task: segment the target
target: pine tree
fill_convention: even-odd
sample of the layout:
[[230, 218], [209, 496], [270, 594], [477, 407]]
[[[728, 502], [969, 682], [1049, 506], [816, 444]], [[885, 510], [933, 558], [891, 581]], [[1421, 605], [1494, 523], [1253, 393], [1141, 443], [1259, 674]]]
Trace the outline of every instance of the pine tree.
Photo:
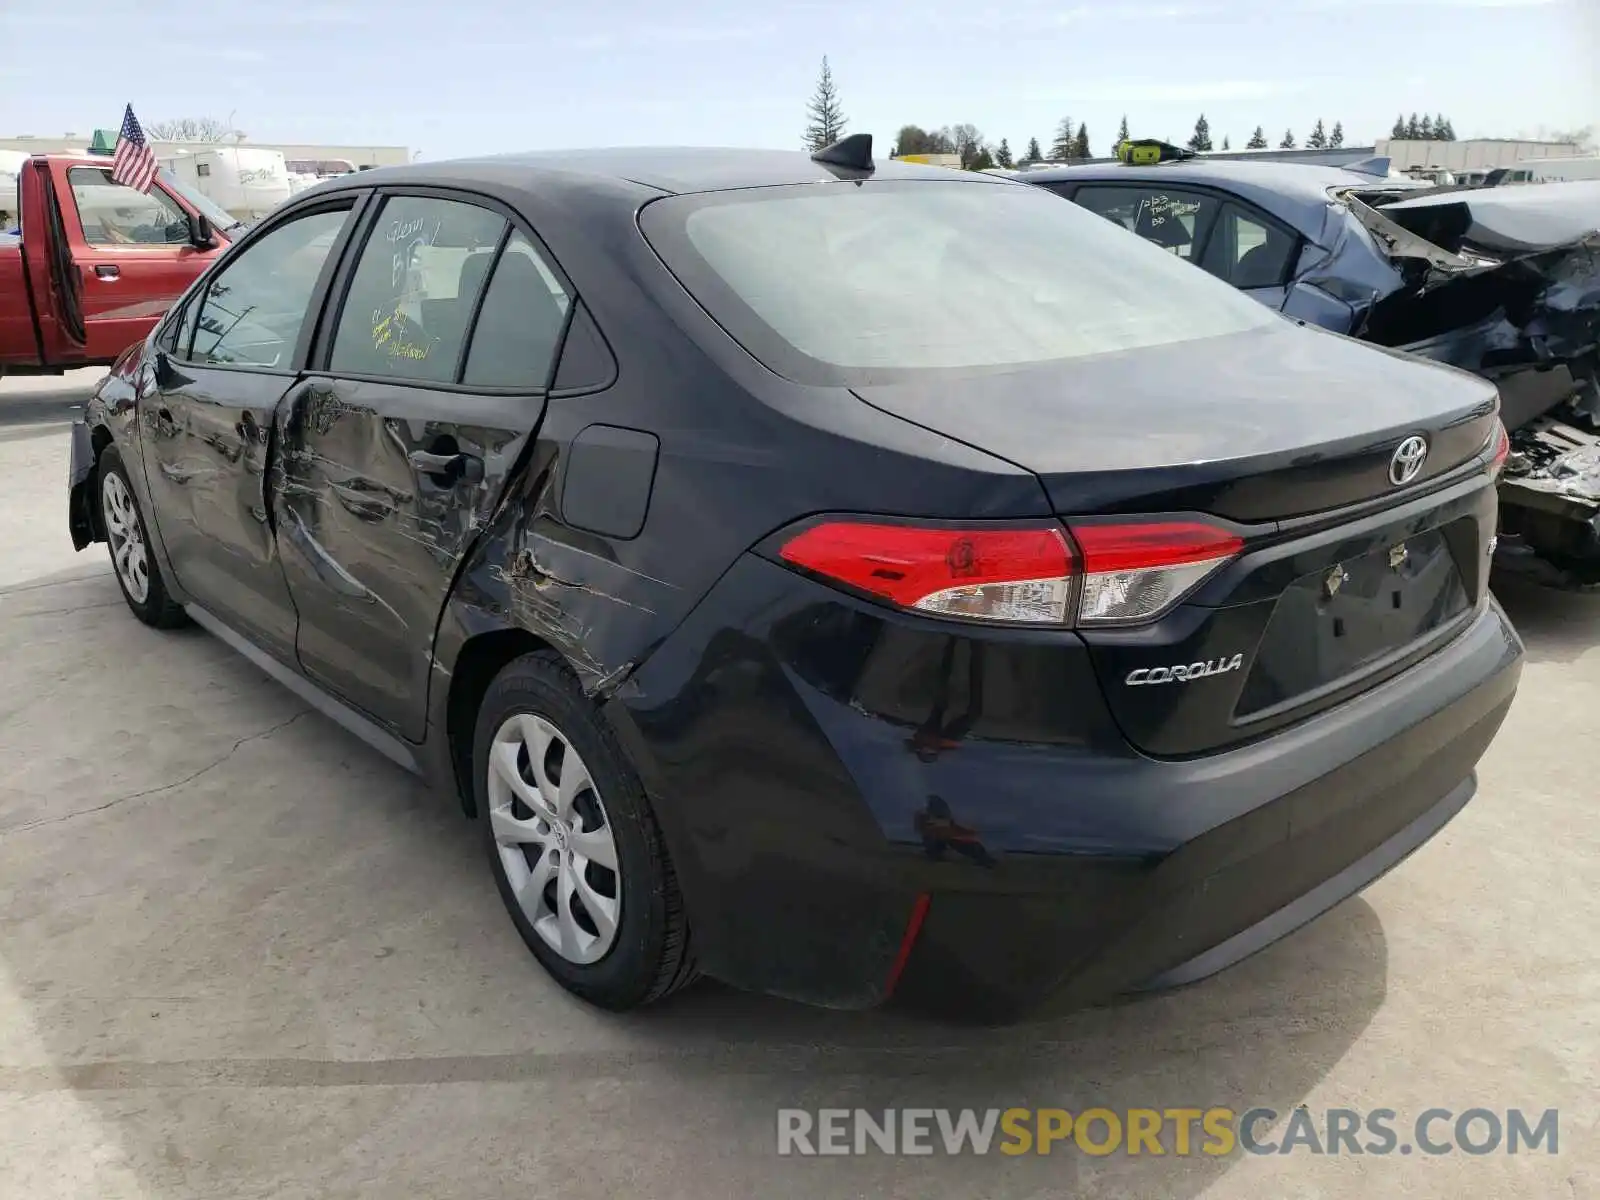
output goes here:
[[1279, 146], [1280, 149], [1292, 149], [1296, 148], [1296, 141], [1291, 130], [1286, 130], [1284, 137]]
[[1012, 169], [1015, 165], [1007, 138], [1002, 138], [998, 148], [994, 154], [994, 161], [997, 166], [1007, 169]]
[[1329, 142], [1330, 147], [1336, 149], [1342, 148], [1344, 143], [1344, 133], [1341, 122], [1336, 121]]
[[1421, 134], [1419, 121], [1416, 113], [1412, 113], [1405, 127], [1405, 138], [1408, 140], [1420, 140]]
[[1419, 129], [1419, 136], [1421, 140], [1434, 140], [1434, 130], [1432, 117], [1428, 115], [1423, 115]]
[[1263, 127], [1258, 125], [1246, 144], [1246, 149], [1264, 149], [1268, 148], [1268, 142]]
[[1119, 148], [1124, 143], [1131, 139], [1127, 117], [1125, 113], [1121, 119], [1117, 136]]
[[1407, 135], [1407, 127], [1403, 114], [1396, 117], [1397, 118], [1390, 135], [1392, 139], [1405, 139]]
[[1231, 143], [1229, 137], [1225, 134], [1221, 149], [1227, 151], [1231, 150]]
[[1022, 161], [1027, 164], [1037, 163], [1043, 160], [1043, 154], [1037, 137], [1030, 137], [1025, 157]]
[[1435, 135], [1439, 140], [1448, 141], [1457, 141], [1457, 136], [1454, 130], [1452, 122], [1441, 115], [1440, 119], [1435, 128]]
[[844, 136], [847, 120], [840, 105], [837, 89], [834, 83], [827, 57], [823, 56], [817, 88], [807, 106], [809, 121], [805, 131], [805, 146], [814, 152], [834, 143]]
[[1086, 159], [1092, 157], [1088, 132], [1085, 124], [1080, 123], [1075, 139], [1074, 152], [1075, 157]]
[[1187, 143], [1188, 148], [1197, 152], [1205, 152], [1210, 151], [1214, 148], [1210, 135], [1209, 123], [1202, 112], [1196, 123], [1193, 134]]
[[1328, 140], [1324, 123], [1322, 119], [1318, 118], [1314, 129], [1307, 142], [1308, 147], [1316, 149], [1327, 148]]
[[1053, 161], [1063, 161], [1074, 157], [1076, 146], [1076, 135], [1074, 125], [1070, 117], [1065, 117], [1059, 124], [1048, 157]]

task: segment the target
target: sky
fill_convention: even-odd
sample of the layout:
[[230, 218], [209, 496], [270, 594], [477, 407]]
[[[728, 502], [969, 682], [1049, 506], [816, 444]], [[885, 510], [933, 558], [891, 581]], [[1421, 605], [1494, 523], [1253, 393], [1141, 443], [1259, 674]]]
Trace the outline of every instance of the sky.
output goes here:
[[1204, 111], [1218, 147], [1226, 134], [1238, 148], [1260, 123], [1275, 146], [1288, 128], [1302, 143], [1317, 119], [1342, 122], [1350, 145], [1387, 135], [1398, 111], [1445, 112], [1459, 136], [1524, 136], [1591, 125], [1600, 136], [1600, 0], [1014, 0], [702, 0], [694, 6], [635, 0], [600, 0], [536, 8], [499, 0], [392, 0], [375, 8], [343, 0], [288, 0], [210, 5], [164, 0], [76, 0], [69, 4], [0, 0], [0, 136], [49, 135], [116, 127], [128, 102], [144, 123], [188, 115], [229, 119], [253, 141], [407, 146], [423, 158], [594, 145], [698, 144], [798, 148], [821, 60], [828, 56], [851, 132], [871, 132], [884, 148], [902, 125], [974, 124], [992, 144], [1004, 136], [1019, 154], [1033, 136], [1046, 146], [1064, 115], [1087, 124], [1095, 152], [1105, 152], [1124, 113], [1134, 135], [1185, 140]]

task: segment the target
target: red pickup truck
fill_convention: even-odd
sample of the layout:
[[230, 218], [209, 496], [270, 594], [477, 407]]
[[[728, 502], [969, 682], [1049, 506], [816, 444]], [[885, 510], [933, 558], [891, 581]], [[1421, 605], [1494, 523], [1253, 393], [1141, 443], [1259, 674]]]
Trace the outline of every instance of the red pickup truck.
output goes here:
[[0, 196], [0, 209], [16, 211], [16, 229], [0, 224], [0, 374], [58, 374], [65, 369], [111, 363], [125, 348], [143, 338], [160, 317], [238, 232], [240, 224], [222, 209], [163, 170], [147, 195], [113, 182], [109, 157], [86, 155], [38, 155], [24, 161], [17, 176], [17, 199]]

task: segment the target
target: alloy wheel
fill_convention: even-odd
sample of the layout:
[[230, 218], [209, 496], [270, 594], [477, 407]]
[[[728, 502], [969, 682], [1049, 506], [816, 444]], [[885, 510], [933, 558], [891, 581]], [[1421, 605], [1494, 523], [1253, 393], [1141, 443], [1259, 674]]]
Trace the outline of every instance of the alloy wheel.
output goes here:
[[136, 604], [144, 604], [148, 598], [150, 587], [148, 554], [143, 530], [134, 501], [124, 480], [116, 471], [107, 471], [102, 482], [102, 514], [115, 570], [128, 593]]
[[592, 964], [603, 958], [615, 942], [622, 902], [616, 843], [604, 805], [587, 767], [569, 740], [548, 719], [532, 714], [516, 714], [503, 721], [490, 747], [487, 778], [491, 829], [507, 880], [528, 924], [560, 957], [576, 964]]

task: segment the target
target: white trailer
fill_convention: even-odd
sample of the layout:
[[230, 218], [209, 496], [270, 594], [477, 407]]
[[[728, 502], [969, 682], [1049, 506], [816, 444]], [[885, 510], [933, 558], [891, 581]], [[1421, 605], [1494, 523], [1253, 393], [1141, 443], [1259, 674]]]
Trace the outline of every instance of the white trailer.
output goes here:
[[1581, 157], [1521, 160], [1507, 170], [1499, 180], [1500, 184], [1600, 180], [1600, 156], [1585, 156]]
[[279, 151], [235, 146], [178, 153], [160, 158], [158, 162], [181, 180], [195, 188], [239, 220], [253, 222], [289, 198], [292, 189], [283, 154]]
[[4, 234], [18, 219], [19, 205], [18, 180], [22, 165], [28, 158], [28, 154], [18, 151], [0, 150], [0, 234]]

